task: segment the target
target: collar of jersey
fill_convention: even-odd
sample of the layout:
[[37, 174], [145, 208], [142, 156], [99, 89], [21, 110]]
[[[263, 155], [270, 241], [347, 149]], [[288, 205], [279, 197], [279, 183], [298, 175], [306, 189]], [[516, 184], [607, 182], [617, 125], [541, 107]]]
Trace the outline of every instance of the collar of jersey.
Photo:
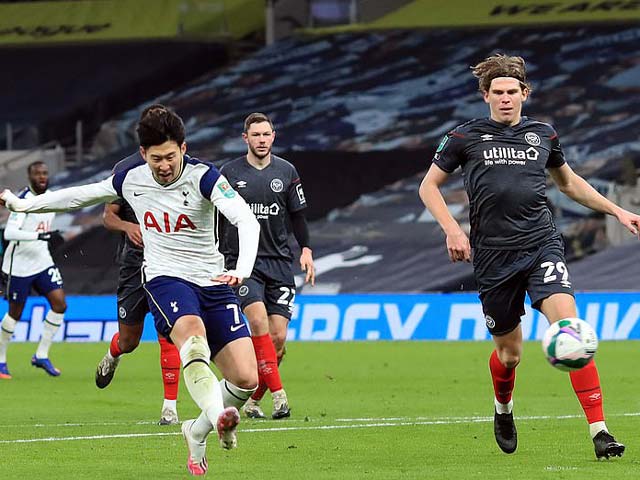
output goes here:
[[498, 122], [494, 120], [490, 117], [488, 117], [488, 121], [497, 127], [502, 128], [517, 128], [523, 125], [527, 118], [526, 116], [521, 116], [520, 120], [517, 124], [513, 125], [509, 125]]
[[272, 155], [269, 163], [264, 168], [260, 169], [258, 168], [250, 162], [249, 161], [245, 155], [244, 158], [244, 159], [247, 165], [252, 169], [258, 171], [263, 171], [270, 167], [273, 163], [273, 155]]

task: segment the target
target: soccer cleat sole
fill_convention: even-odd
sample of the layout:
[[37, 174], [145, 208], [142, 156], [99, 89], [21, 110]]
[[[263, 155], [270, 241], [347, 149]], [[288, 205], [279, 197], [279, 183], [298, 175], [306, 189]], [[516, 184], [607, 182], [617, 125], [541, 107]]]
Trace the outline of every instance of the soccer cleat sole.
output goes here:
[[603, 459], [608, 459], [611, 457], [621, 457], [625, 450], [625, 445], [618, 442], [615, 439], [612, 435], [605, 431], [600, 431], [594, 438], [595, 453], [598, 460]]
[[114, 360], [115, 364], [111, 370], [107, 374], [103, 374], [101, 366], [104, 361], [106, 357], [101, 360], [96, 369], [95, 379], [95, 383], [98, 388], [103, 389], [107, 387], [112, 381], [116, 371], [119, 362], [119, 358]]
[[596, 453], [597, 459], [608, 459], [612, 457], [622, 457], [625, 450], [625, 446], [621, 444], [614, 444], [616, 445], [611, 445], [606, 448], [605, 452], [600, 454]]
[[226, 407], [219, 416], [217, 421], [216, 426], [221, 447], [228, 450], [232, 449], [237, 447], [236, 429], [240, 421], [240, 416], [238, 410], [234, 407]]

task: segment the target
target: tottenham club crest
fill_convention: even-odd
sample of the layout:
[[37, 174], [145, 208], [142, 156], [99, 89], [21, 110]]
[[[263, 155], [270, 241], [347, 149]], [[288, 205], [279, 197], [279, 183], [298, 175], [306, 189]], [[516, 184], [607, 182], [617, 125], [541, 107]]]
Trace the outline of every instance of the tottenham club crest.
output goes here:
[[524, 137], [525, 141], [529, 144], [535, 147], [535, 146], [539, 146], [541, 143], [540, 137], [535, 133], [531, 132], [527, 132]]
[[241, 296], [245, 296], [248, 294], [249, 290], [248, 286], [244, 285], [239, 288], [238, 293]]
[[271, 181], [270, 186], [273, 192], [278, 193], [282, 192], [284, 187], [283, 183], [280, 179], [276, 178]]
[[126, 318], [127, 314], [127, 312], [125, 308], [121, 306], [120, 306], [118, 310], [119, 317], [123, 319]]

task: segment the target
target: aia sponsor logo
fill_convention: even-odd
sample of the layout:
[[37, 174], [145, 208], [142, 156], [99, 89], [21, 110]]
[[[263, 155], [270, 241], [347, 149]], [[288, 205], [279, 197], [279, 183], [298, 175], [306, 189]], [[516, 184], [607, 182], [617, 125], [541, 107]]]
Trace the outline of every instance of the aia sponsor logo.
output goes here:
[[186, 214], [179, 214], [175, 220], [175, 221], [171, 218], [168, 212], [163, 212], [161, 217], [157, 219], [153, 212], [148, 211], [144, 213], [143, 221], [144, 227], [148, 230], [153, 229], [160, 233], [176, 233], [183, 229], [197, 230], [196, 226]]

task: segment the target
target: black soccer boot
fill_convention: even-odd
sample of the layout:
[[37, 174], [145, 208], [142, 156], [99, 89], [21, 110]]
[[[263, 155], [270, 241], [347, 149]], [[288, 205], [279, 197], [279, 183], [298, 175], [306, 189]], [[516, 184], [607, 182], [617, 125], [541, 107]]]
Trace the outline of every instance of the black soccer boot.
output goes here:
[[625, 450], [625, 445], [618, 443], [612, 435], [605, 430], [601, 430], [593, 439], [597, 459], [615, 456], [621, 457]]
[[494, 415], [494, 431], [496, 442], [503, 452], [510, 454], [516, 451], [517, 445], [517, 433], [512, 413], [504, 414], [498, 414], [497, 411]]

